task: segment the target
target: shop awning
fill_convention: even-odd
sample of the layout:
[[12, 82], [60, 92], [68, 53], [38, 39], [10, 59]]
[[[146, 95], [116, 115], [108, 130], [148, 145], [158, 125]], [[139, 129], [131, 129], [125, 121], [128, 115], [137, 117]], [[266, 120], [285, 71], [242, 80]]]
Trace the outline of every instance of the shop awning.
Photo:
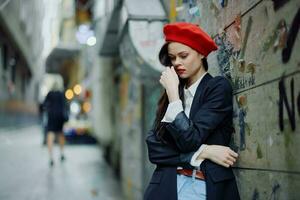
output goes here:
[[160, 1], [158, 0], [149, 0], [145, 1], [135, 0], [125, 0], [123, 6], [115, 9], [112, 15], [120, 19], [117, 24], [115, 18], [111, 17], [104, 40], [103, 44], [100, 49], [100, 55], [115, 55], [119, 54], [125, 67], [127, 67], [134, 72], [139, 68], [142, 76], [149, 77], [149, 73], [152, 74], [161, 71], [162, 67], [158, 61], [158, 52], [164, 41], [162, 30], [165, 22], [167, 22], [167, 17]]
[[67, 46], [59, 45], [52, 50], [46, 60], [46, 72], [51, 73], [59, 73], [60, 71], [61, 65], [65, 60], [77, 58], [76, 57], [79, 55], [80, 51], [79, 47], [75, 46]]

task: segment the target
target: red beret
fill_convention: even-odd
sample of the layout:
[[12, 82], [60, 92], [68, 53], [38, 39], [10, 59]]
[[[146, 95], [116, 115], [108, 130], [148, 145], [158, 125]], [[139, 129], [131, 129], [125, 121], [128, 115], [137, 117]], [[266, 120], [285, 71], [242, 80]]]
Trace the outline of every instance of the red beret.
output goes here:
[[206, 57], [210, 54], [209, 53], [213, 51], [218, 49], [217, 45], [215, 43], [212, 38], [197, 25], [195, 24], [184, 22], [175, 22], [177, 23], [166, 24], [164, 27], [163, 31], [165, 35], [165, 38], [166, 42], [178, 42], [187, 45]]

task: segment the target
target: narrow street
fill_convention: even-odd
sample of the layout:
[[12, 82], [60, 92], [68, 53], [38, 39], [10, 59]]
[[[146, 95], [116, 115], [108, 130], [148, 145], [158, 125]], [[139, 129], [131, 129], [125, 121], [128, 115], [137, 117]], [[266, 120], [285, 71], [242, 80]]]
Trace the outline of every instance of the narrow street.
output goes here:
[[30, 127], [15, 129], [0, 129], [0, 185], [0, 200], [91, 200], [97, 199], [102, 200], [121, 200], [121, 189], [113, 172], [103, 159], [101, 149], [96, 145], [66, 145], [65, 150], [66, 160], [62, 164], [59, 159], [59, 150], [57, 145], [54, 150], [55, 166], [49, 168], [47, 147], [42, 145], [42, 134], [39, 126], [32, 126]]
[[[213, 0], [209, 1], [193, 0], [0, 0], [0, 200], [124, 200], [161, 199], [172, 200], [195, 193], [196, 200], [205, 190], [207, 198], [226, 199], [300, 200], [300, 87], [300, 0]], [[66, 140], [65, 153], [61, 155], [57, 143], [49, 157], [45, 135], [46, 130], [50, 132], [63, 132]], [[177, 178], [177, 174], [182, 174], [189, 183], [190, 177], [205, 179], [206, 184], [195, 186], [196, 181], [192, 181], [192, 193], [189, 185]], [[49, 133], [48, 144], [52, 148], [54, 137]], [[64, 145], [64, 137], [58, 137], [58, 142]], [[201, 149], [208, 147], [198, 155], [193, 153]], [[202, 174], [194, 172], [193, 168], [202, 170]], [[177, 190], [176, 185], [182, 184], [182, 189]]]

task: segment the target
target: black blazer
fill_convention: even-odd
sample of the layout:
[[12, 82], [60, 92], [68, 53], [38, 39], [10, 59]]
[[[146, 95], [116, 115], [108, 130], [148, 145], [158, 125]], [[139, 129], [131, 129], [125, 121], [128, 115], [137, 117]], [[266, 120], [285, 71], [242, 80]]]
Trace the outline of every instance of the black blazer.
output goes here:
[[[173, 122], [166, 124], [168, 143], [164, 143], [159, 140], [156, 133], [153, 130], [149, 131], [146, 141], [148, 149], [149, 160], [157, 166], [147, 187], [144, 196], [144, 200], [177, 200], [177, 181], [176, 170], [179, 165], [185, 168], [193, 168], [189, 163], [193, 154], [203, 144], [215, 144], [228, 146], [230, 141], [233, 130], [232, 119], [233, 112], [232, 93], [232, 88], [229, 82], [223, 77], [213, 77], [209, 74], [206, 74], [201, 81], [196, 91], [192, 105], [189, 118], [182, 112], [178, 114]], [[240, 199], [234, 175], [231, 168], [226, 168], [216, 164], [208, 160], [204, 160], [200, 166], [205, 176], [207, 197], [208, 200], [228, 199], [233, 200]]]

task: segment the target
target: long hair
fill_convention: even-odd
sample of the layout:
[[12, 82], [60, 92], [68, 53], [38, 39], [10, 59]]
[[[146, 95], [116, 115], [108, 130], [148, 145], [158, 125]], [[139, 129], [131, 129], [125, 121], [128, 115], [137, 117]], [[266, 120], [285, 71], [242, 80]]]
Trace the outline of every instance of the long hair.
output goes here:
[[[166, 123], [162, 122], [161, 122], [166, 112], [169, 102], [167, 94], [165, 90], [164, 90], [158, 102], [158, 105], [156, 113], [156, 117], [154, 123], [154, 130], [159, 138], [163, 141], [166, 142], [163, 138], [166, 130], [165, 127]], [[170, 59], [168, 55], [168, 43], [166, 43], [162, 48], [159, 54], [159, 59], [162, 64], [167, 67], [172, 66], [171, 60]], [[187, 80], [179, 78], [179, 96], [180, 100], [184, 103], [182, 104], [185, 105], [184, 92], [184, 88]], [[208, 65], [206, 57], [202, 58], [202, 64], [206, 72], [208, 69]]]

